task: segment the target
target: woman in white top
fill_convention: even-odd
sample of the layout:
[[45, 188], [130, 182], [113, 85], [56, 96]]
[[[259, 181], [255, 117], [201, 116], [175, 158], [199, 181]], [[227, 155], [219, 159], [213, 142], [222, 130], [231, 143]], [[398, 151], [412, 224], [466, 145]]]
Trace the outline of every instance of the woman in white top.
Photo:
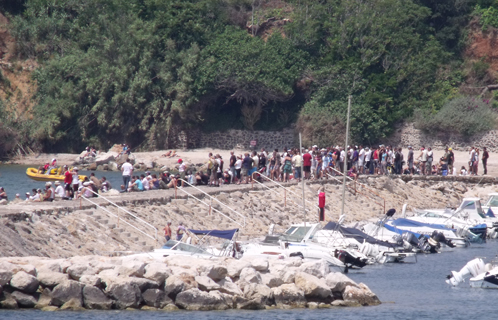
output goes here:
[[242, 155], [239, 155], [237, 158], [237, 159], [234, 166], [235, 166], [236, 175], [237, 181], [240, 181], [241, 175], [242, 159]]

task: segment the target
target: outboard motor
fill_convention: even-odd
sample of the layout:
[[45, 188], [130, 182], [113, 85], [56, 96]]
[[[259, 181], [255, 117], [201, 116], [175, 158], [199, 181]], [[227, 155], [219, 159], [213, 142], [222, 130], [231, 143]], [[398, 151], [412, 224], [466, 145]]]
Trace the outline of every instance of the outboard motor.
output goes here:
[[360, 268], [364, 267], [367, 263], [366, 260], [359, 257], [355, 257], [348, 252], [344, 250], [340, 250], [336, 249], [334, 252], [334, 256], [342, 262], [348, 267], [352, 267], [355, 266]]
[[455, 246], [451, 241], [452, 240], [447, 240], [444, 235], [444, 234], [435, 230], [432, 235], [431, 238], [440, 243], [443, 243], [452, 248], [456, 247]]
[[482, 259], [477, 258], [468, 262], [459, 272], [453, 271], [447, 277], [446, 283], [450, 284], [455, 286], [462, 282], [470, 275], [474, 277], [486, 271], [486, 267]]
[[419, 241], [413, 233], [406, 231], [404, 232], [403, 232], [401, 236], [403, 244], [403, 248], [407, 250], [412, 250], [419, 247]]
[[393, 236], [393, 240], [396, 244], [397, 246], [402, 247], [403, 247], [403, 239], [401, 235], [397, 234]]
[[421, 235], [418, 240], [419, 240], [419, 247], [422, 252], [427, 253], [438, 253], [437, 249], [440, 247], [440, 243], [432, 238], [428, 238], [423, 235]]

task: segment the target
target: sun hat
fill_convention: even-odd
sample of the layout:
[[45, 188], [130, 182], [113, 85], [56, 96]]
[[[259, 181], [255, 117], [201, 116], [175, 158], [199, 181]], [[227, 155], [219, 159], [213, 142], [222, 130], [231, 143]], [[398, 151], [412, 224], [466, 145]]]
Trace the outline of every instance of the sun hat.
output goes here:
[[60, 182], [59, 181], [55, 181], [55, 185], [60, 185]]
[[49, 186], [48, 187], [52, 186], [52, 183], [50, 182], [46, 182], [45, 186]]
[[20, 197], [20, 194], [18, 193], [16, 193], [16, 197]]
[[89, 186], [90, 184], [90, 182], [85, 182], [84, 181], [83, 186]]
[[74, 167], [73, 170], [74, 171], [78, 171], [79, 170], [78, 167]]
[[448, 148], [449, 151], [453, 151], [452, 150], [451, 146], [450, 148]]
[[180, 163], [184, 161], [180, 158], [179, 160], [178, 158], [178, 163]]

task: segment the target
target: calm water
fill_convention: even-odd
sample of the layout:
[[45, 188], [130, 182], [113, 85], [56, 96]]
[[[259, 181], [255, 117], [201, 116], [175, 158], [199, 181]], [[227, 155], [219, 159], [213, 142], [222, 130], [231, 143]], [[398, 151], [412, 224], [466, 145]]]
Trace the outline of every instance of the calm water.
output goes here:
[[433, 255], [419, 255], [417, 264], [397, 264], [369, 266], [360, 271], [351, 272], [349, 276], [356, 281], [366, 283], [379, 297], [384, 302], [381, 306], [354, 308], [341, 308], [314, 310], [303, 309], [291, 310], [243, 311], [173, 312], [116, 311], [56, 312], [47, 313], [35, 310], [13, 311], [0, 311], [0, 319], [60, 320], [69, 318], [86, 320], [99, 319], [135, 320], [172, 319], [179, 320], [252, 319], [301, 319], [305, 320], [338, 319], [344, 320], [355, 319], [495, 319], [498, 290], [482, 289], [471, 289], [467, 282], [454, 289], [443, 282], [451, 270], [458, 270], [470, 260], [476, 257], [492, 259], [497, 253], [498, 242], [490, 242], [486, 244]]
[[[25, 199], [25, 193], [30, 192], [34, 188], [40, 188], [44, 190], [45, 182], [41, 182], [30, 179], [26, 174], [26, 169], [33, 166], [9, 165], [0, 165], [0, 187], [4, 187], [7, 192], [9, 200], [14, 199], [16, 192], [20, 194], [22, 199]], [[101, 179], [104, 175], [111, 184], [113, 188], [117, 188], [119, 190], [120, 186], [123, 182], [121, 172], [101, 171], [94, 171], [97, 178]], [[81, 170], [79, 174], [90, 176], [90, 171]], [[134, 173], [139, 175], [145, 172], [134, 171]], [[150, 173], [156, 173], [155, 171]]]

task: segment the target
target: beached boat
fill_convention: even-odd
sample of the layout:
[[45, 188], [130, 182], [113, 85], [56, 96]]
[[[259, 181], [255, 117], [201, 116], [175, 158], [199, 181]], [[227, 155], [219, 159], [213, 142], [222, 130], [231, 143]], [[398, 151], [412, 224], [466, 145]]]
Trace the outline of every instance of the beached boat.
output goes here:
[[470, 277], [469, 282], [470, 286], [474, 288], [489, 288], [498, 289], [498, 266], [494, 263], [489, 263], [485, 264], [483, 260], [479, 258], [477, 258], [470, 261], [459, 271], [452, 271], [450, 275], [447, 276], [446, 282], [452, 286], [456, 286], [461, 283], [465, 281], [466, 278]]
[[[37, 181], [41, 181], [45, 182], [50, 181], [64, 181], [65, 176], [60, 174], [60, 170], [56, 168], [51, 169], [49, 173], [50, 174], [45, 174], [39, 173], [38, 169], [34, 168], [27, 168], [26, 173], [27, 176], [32, 179]], [[79, 175], [79, 180], [83, 181], [87, 177], [84, 175]]]

